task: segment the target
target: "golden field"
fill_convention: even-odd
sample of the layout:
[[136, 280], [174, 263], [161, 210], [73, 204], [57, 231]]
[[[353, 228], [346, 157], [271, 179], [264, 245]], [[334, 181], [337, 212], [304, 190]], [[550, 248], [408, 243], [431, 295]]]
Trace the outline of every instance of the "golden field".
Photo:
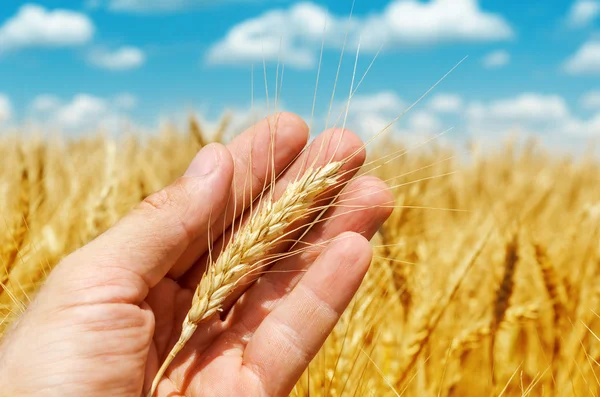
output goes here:
[[[399, 156], [389, 154], [402, 152], [401, 144], [380, 141], [372, 151], [372, 161], [364, 170], [384, 178], [392, 186], [397, 204], [393, 215], [373, 240], [375, 251], [372, 267], [355, 299], [324, 346], [294, 390], [292, 396], [550, 396], [599, 395], [600, 389], [600, 252], [598, 229], [600, 217], [600, 162], [584, 156], [576, 160], [549, 154], [532, 144], [509, 145], [492, 153], [473, 151], [467, 158], [433, 142]], [[170, 128], [153, 137], [113, 139], [101, 136], [72, 139], [24, 139], [8, 137], [0, 138], [0, 226], [0, 337], [14, 319], [25, 310], [37, 287], [60, 259], [100, 234], [143, 198], [179, 177], [200, 147], [211, 139], [222, 140], [225, 124], [213, 134], [206, 134], [193, 119], [187, 132]]]

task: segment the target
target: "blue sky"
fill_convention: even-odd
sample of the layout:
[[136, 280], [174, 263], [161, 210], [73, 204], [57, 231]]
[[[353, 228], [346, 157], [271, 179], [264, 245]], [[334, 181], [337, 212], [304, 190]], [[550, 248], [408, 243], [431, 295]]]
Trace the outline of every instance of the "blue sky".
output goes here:
[[416, 99], [465, 56], [469, 58], [396, 127], [396, 134], [437, 133], [454, 126], [456, 135], [493, 140], [512, 130], [535, 134], [554, 144], [600, 136], [600, 0], [570, 0], [546, 2], [507, 0], [357, 0], [350, 19], [351, 0], [313, 2], [242, 0], [48, 0], [35, 2], [4, 1], [0, 3], [0, 121], [6, 126], [41, 125], [74, 132], [94, 129], [111, 121], [124, 121], [140, 128], [153, 128], [164, 118], [181, 118], [193, 108], [210, 124], [226, 108], [235, 109], [237, 115], [249, 115], [251, 100], [251, 72], [254, 66], [255, 108], [266, 113], [263, 60], [267, 65], [271, 109], [275, 88], [277, 58], [285, 65], [280, 107], [308, 117], [311, 112], [320, 48], [325, 36], [325, 48], [315, 120], [324, 125], [344, 36], [347, 44], [334, 107], [338, 115], [348, 95], [357, 47], [361, 43], [357, 70], [361, 76], [379, 48], [383, 49], [353, 99], [348, 118], [351, 127], [367, 134], [377, 130]]

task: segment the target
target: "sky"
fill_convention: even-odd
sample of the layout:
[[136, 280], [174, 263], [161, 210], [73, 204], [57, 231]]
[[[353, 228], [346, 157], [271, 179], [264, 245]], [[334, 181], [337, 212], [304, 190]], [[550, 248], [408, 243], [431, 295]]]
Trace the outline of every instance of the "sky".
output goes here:
[[213, 126], [224, 111], [231, 110], [240, 126], [258, 115], [285, 109], [302, 115], [316, 130], [344, 123], [367, 137], [378, 132], [427, 92], [442, 76], [460, 64], [389, 130], [397, 136], [407, 138], [451, 130], [450, 137], [495, 142], [510, 133], [533, 135], [548, 144], [563, 148], [580, 147], [600, 137], [600, 0], [567, 0], [544, 2], [525, 0], [355, 0], [326, 1], [258, 0], [51, 0], [27, 2], [0, 1], [0, 131], [25, 130], [24, 126], [79, 134], [100, 129], [122, 132], [128, 129], [154, 130], [166, 120], [182, 120], [193, 110], [208, 125]]

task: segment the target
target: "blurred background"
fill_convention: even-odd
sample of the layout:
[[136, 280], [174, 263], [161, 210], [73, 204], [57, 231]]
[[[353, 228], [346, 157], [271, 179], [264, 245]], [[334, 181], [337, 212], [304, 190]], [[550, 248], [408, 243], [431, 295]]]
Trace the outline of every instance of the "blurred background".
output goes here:
[[[551, 149], [579, 153], [589, 149], [600, 134], [600, 0], [569, 0], [546, 2], [507, 0], [356, 0], [323, 1], [197, 0], [44, 0], [28, 3], [14, 0], [0, 2], [0, 127], [2, 132], [59, 132], [75, 135], [101, 131], [117, 135], [127, 132], [154, 133], [166, 123], [183, 123], [193, 111], [208, 130], [217, 125], [226, 110], [232, 111], [232, 130], [276, 110], [294, 111], [307, 119], [315, 132], [327, 126], [342, 125], [350, 91], [355, 90], [347, 117], [347, 126], [366, 136], [374, 134], [400, 114], [465, 57], [469, 57], [389, 131], [393, 136], [408, 139], [453, 130], [444, 135], [444, 140], [496, 145], [509, 134], [535, 138]], [[343, 51], [343, 59], [337, 80], [338, 64]], [[352, 84], [356, 58], [356, 76]]]

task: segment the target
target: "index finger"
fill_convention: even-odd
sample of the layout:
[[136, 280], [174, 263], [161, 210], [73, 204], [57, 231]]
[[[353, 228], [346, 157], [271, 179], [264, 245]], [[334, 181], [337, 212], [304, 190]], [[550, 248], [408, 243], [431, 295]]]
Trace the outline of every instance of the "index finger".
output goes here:
[[331, 332], [360, 285], [371, 261], [372, 253], [369, 242], [363, 237], [355, 233], [346, 233], [341, 235], [331, 243], [292, 291], [261, 324], [249, 342], [244, 352], [242, 365], [253, 372], [260, 380], [266, 395], [274, 396], [287, 395]]

